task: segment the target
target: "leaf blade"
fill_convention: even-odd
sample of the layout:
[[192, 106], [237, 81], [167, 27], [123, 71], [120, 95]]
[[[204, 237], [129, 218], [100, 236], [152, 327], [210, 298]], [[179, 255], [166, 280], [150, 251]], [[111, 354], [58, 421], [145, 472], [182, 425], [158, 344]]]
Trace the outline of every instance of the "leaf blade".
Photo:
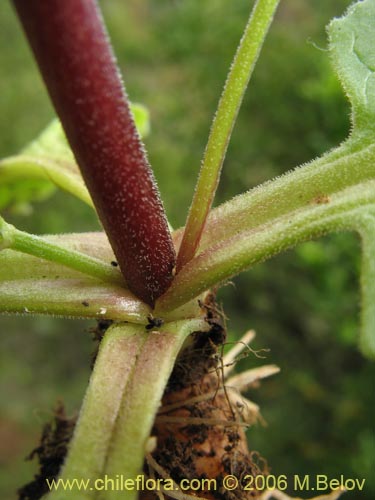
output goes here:
[[37, 138], [24, 148], [19, 155], [11, 156], [0, 161], [0, 182], [3, 187], [8, 183], [18, 181], [21, 179], [35, 179], [50, 183], [51, 187], [55, 185], [77, 197], [89, 205], [93, 206], [91, 199], [67, 142], [60, 123], [57, 119], [54, 119], [40, 134]]
[[341, 18], [333, 20], [328, 27], [330, 53], [333, 66], [352, 105], [353, 134], [374, 133], [375, 129], [375, 53], [374, 49], [375, 43], [375, 30], [374, 26], [375, 12], [375, 2], [371, 0], [365, 0], [356, 3], [350, 7], [345, 15]]

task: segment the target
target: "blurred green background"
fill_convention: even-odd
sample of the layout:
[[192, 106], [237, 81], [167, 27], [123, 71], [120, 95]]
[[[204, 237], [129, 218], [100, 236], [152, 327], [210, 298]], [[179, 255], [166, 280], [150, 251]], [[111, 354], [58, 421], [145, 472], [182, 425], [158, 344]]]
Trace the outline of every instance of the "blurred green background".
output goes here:
[[[257, 426], [249, 430], [249, 445], [268, 459], [274, 474], [324, 474], [333, 477], [366, 478], [365, 492], [347, 493], [345, 499], [375, 499], [374, 456], [375, 367], [358, 352], [360, 243], [353, 234], [339, 234], [303, 245], [234, 279], [234, 286], [226, 286], [218, 293], [226, 311], [231, 341], [252, 327], [257, 330], [256, 348], [270, 348], [266, 362], [279, 364], [281, 373], [248, 395], [261, 406], [267, 427]], [[146, 104], [151, 113], [152, 129], [146, 143], [170, 221], [176, 227], [184, 223], [212, 117], [231, 59], [247, 18], [250, 4], [247, 0], [106, 0], [101, 3], [131, 100]], [[328, 62], [325, 27], [331, 17], [341, 15], [350, 2], [346, 0], [283, 0], [263, 51], [233, 133], [216, 204], [313, 158], [342, 141], [349, 133], [349, 108]], [[51, 417], [56, 400], [63, 399], [70, 415], [78, 409], [89, 376], [92, 322], [63, 320], [55, 318], [1, 317], [0, 383], [1, 387], [0, 431], [0, 498], [12, 500], [18, 487], [32, 478], [36, 465], [23, 459], [37, 443], [42, 424]], [[53, 116], [53, 111], [9, 2], [2, 0], [0, 14], [0, 157], [15, 153], [38, 134]], [[38, 186], [25, 182], [21, 189], [11, 186], [1, 192], [0, 205], [13, 198], [13, 202], [1, 211], [20, 228], [37, 233], [57, 233], [98, 229], [94, 215], [81, 203], [64, 193], [57, 193], [30, 205], [27, 200]], [[265, 363], [252, 356], [238, 364], [240, 369]]]

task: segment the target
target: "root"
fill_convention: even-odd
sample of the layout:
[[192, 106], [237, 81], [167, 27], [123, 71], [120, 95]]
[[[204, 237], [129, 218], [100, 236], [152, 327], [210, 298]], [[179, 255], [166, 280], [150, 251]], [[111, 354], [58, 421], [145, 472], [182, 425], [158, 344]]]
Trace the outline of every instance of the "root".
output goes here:
[[[207, 500], [205, 498], [190, 495], [182, 492], [174, 481], [173, 483], [175, 491], [171, 491], [165, 492], [169, 497], [178, 500]], [[154, 460], [150, 454], [146, 456], [146, 459], [150, 472], [152, 472], [155, 478], [155, 471], [162, 479], [170, 479], [168, 473]], [[164, 496], [162, 491], [154, 493], [160, 493]]]
[[[247, 476], [268, 475], [268, 465], [257, 453], [248, 451], [245, 433], [245, 429], [259, 421], [263, 422], [257, 405], [243, 397], [240, 393], [242, 389], [258, 385], [260, 380], [279, 371], [277, 367], [271, 365], [247, 371], [240, 379], [237, 374], [226, 380], [236, 360], [245, 349], [252, 351], [247, 344], [254, 338], [255, 332], [248, 332], [239, 344], [223, 357], [221, 351], [226, 336], [221, 313], [212, 302], [204, 309], [210, 316], [211, 331], [203, 334], [196, 333], [183, 354], [179, 357], [165, 392], [161, 406], [156, 417], [152, 435], [157, 437], [157, 449], [147, 456], [145, 469], [160, 478], [172, 480], [177, 487], [172, 491], [162, 491], [165, 500], [172, 498], [179, 500], [248, 500], [256, 498], [260, 499], [261, 491], [244, 491]], [[211, 478], [215, 480], [215, 491], [207, 491], [203, 489], [183, 491], [178, 486], [183, 479], [198, 480]], [[232, 490], [225, 489], [224, 477], [234, 475], [239, 481], [238, 489]], [[148, 492], [140, 496], [142, 500], [160, 498], [160, 494]]]
[[235, 427], [248, 427], [248, 424], [244, 422], [239, 422], [235, 421], [205, 418], [193, 417], [184, 418], [182, 417], [170, 417], [166, 416], [164, 417], [160, 417], [156, 419], [156, 424], [176, 424], [186, 426], [202, 425], [209, 426]]
[[256, 334], [254, 330], [250, 330], [243, 335], [243, 336], [232, 348], [223, 358], [223, 363], [224, 367], [223, 374], [225, 379], [234, 368], [238, 359], [238, 357], [244, 350], [249, 348], [249, 345], [255, 337]]

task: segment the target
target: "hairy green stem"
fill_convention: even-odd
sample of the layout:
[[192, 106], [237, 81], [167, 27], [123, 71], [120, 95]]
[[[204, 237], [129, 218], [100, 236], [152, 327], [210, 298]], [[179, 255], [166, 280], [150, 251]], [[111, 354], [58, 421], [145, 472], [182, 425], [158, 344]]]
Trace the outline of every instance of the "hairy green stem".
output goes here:
[[[92, 490], [80, 491], [77, 487], [69, 491], [69, 500], [83, 500], [96, 498], [97, 493], [94, 486], [95, 480], [101, 477], [104, 467], [125, 388], [130, 379], [137, 361], [137, 356], [146, 340], [143, 326], [120, 324], [112, 327], [107, 331], [101, 343], [99, 352], [84, 400], [72, 440], [70, 444], [68, 455], [60, 475], [60, 479], [80, 479], [92, 481]], [[67, 492], [61, 487], [48, 495], [48, 500], [66, 500]]]
[[371, 213], [363, 214], [358, 220], [356, 224], [356, 230], [360, 233], [362, 244], [362, 258], [361, 281], [361, 325], [360, 348], [363, 353], [367, 356], [375, 357], [375, 278], [375, 210]]
[[162, 314], [167, 309], [177, 307], [210, 287], [226, 280], [259, 262], [263, 261], [280, 252], [310, 238], [315, 237], [330, 231], [356, 228], [356, 222], [360, 216], [374, 210], [375, 204], [375, 181], [370, 180], [365, 183], [354, 186], [335, 195], [328, 199], [312, 204], [306, 208], [288, 213], [265, 224], [251, 229], [243, 231], [210, 247], [196, 257], [181, 270], [170, 289], [158, 302], [156, 309], [156, 314]]
[[372, 143], [368, 140], [359, 143], [350, 139], [337, 149], [310, 163], [297, 168], [271, 181], [265, 183], [221, 205], [210, 213], [207, 222], [198, 251], [202, 252], [215, 243], [222, 241], [242, 231], [251, 229], [271, 221], [276, 218], [298, 209], [306, 208], [322, 201], [327, 197], [344, 189], [367, 180], [375, 178], [375, 145], [372, 137]]
[[[210, 326], [203, 320], [196, 319], [165, 324], [161, 331], [145, 331], [144, 327], [126, 324], [119, 324], [111, 327], [104, 336], [85, 397], [66, 461], [59, 478], [65, 481], [74, 479], [90, 481], [89, 486], [85, 491], [75, 488], [68, 492], [71, 500], [88, 500], [100, 498], [101, 481], [106, 473], [108, 478], [116, 479], [116, 475], [120, 474], [129, 479], [135, 478], [141, 470], [152, 425], [168, 380], [178, 353], [187, 336], [193, 332], [205, 330]], [[66, 491], [61, 487], [48, 495], [48, 500], [66, 500]], [[123, 491], [120, 496], [125, 500], [132, 500], [138, 495], [138, 491]], [[107, 500], [118, 498], [120, 492], [106, 490], [102, 497]]]
[[[122, 474], [127, 478], [134, 479], [141, 472], [148, 438], [168, 380], [173, 368], [178, 353], [187, 336], [195, 331], [203, 331], [209, 328], [208, 324], [203, 320], [196, 319], [188, 321], [181, 321], [165, 324], [160, 331], [152, 331], [146, 335], [147, 339], [140, 352], [131, 379], [124, 392], [118, 417], [111, 441], [111, 451], [106, 462], [105, 473], [110, 477], [115, 478], [117, 474]], [[123, 500], [134, 500], [138, 495], [138, 491], [125, 491], [120, 493]], [[117, 491], [106, 491], [102, 498], [106, 500], [116, 500], [119, 495]]]
[[26, 233], [5, 222], [1, 217], [0, 220], [0, 248], [8, 248], [63, 265], [103, 281], [125, 286], [124, 280], [120, 272], [109, 264], [88, 255], [69, 249], [37, 236]]
[[150, 307], [132, 294], [129, 290], [116, 285], [106, 284], [88, 277], [79, 279], [75, 277], [66, 278], [59, 276], [52, 275], [52, 277], [21, 279], [5, 281], [0, 281], [0, 313], [44, 314], [69, 318], [86, 318], [107, 319], [119, 321], [128, 321], [134, 323], [147, 324], [147, 318], [151, 311]]
[[198, 246], [207, 216], [212, 204], [230, 138], [244, 94], [251, 76], [265, 38], [277, 7], [280, 0], [257, 0], [234, 59], [214, 118], [195, 191], [177, 261], [177, 272], [192, 259]]

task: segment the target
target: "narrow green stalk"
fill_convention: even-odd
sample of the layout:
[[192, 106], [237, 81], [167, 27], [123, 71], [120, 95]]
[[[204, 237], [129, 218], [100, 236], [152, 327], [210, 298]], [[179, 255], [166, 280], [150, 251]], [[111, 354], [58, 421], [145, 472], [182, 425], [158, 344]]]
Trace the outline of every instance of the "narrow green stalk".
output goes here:
[[219, 179], [221, 170], [234, 124], [247, 86], [260, 52], [262, 46], [277, 7], [280, 0], [258, 0], [254, 7], [236, 54], [218, 106], [217, 112], [214, 118], [194, 196], [190, 209], [177, 262], [177, 272], [193, 258], [201, 236], [208, 213], [211, 207]]
[[0, 281], [0, 313], [37, 314], [59, 316], [67, 318], [85, 318], [108, 319], [118, 321], [126, 321], [143, 325], [147, 324], [147, 318], [151, 311], [150, 307], [132, 294], [129, 290], [114, 284], [105, 284], [88, 277], [79, 278], [75, 277], [65, 278], [52, 273], [52, 277], [19, 279], [6, 281]]
[[121, 274], [118, 270], [98, 259], [76, 251], [68, 249], [39, 237], [19, 230], [13, 226], [7, 223], [0, 217], [0, 249], [4, 248], [8, 248], [63, 265], [106, 282], [125, 285], [124, 280]]

